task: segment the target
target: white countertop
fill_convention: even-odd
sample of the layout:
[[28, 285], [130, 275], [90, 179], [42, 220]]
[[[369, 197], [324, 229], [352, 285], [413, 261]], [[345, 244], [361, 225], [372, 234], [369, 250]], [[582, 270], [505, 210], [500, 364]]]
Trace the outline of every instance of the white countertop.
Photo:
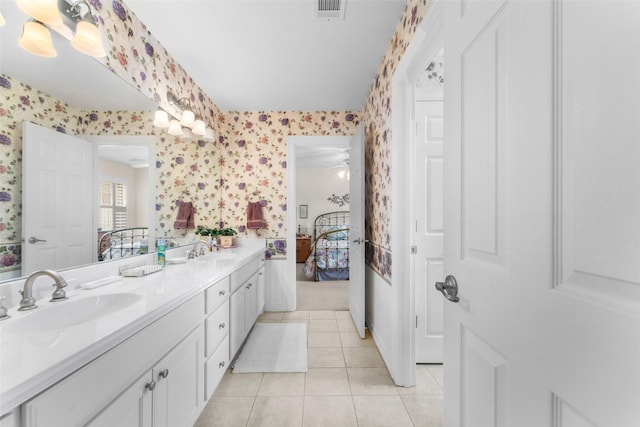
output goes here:
[[[68, 300], [51, 304], [47, 299], [37, 300], [38, 309], [20, 313], [14, 308], [9, 311], [11, 318], [0, 323], [0, 415], [11, 410], [122, 342], [243, 265], [250, 259], [264, 252], [264, 246], [247, 246], [233, 249], [224, 249], [223, 254], [236, 254], [234, 260], [202, 261], [207, 258], [190, 260], [186, 263], [169, 265], [160, 272], [141, 277], [126, 277], [120, 282], [109, 284], [93, 290], [85, 290], [78, 287], [67, 292]], [[50, 309], [55, 305], [59, 307], [72, 301], [91, 296], [125, 292], [139, 297], [133, 304], [111, 314], [83, 323], [60, 329], [48, 327], [38, 332], [26, 334], [13, 332], [11, 325], [42, 310]]]

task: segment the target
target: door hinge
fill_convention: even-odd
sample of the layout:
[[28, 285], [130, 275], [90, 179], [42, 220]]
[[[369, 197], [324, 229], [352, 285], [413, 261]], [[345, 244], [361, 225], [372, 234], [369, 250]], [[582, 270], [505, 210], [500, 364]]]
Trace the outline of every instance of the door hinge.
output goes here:
[[411, 246], [411, 254], [417, 254], [418, 248], [417, 250], [417, 246], [413, 245], [415, 246]]

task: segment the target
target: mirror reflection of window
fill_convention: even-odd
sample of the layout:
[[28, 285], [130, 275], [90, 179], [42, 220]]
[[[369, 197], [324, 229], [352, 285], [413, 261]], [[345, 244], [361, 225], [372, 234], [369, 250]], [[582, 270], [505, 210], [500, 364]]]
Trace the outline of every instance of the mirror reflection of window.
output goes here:
[[127, 192], [125, 184], [106, 181], [102, 181], [100, 187], [100, 231], [107, 231], [119, 229], [128, 228], [127, 211]]

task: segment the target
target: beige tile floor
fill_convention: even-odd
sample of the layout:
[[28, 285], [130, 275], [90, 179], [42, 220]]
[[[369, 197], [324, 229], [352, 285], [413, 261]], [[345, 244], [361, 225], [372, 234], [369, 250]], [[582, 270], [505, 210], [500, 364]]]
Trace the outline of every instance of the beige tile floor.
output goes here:
[[195, 425], [201, 427], [257, 426], [266, 427], [303, 426], [308, 427], [376, 426], [393, 427], [411, 426], [442, 427], [442, 365], [417, 365], [416, 387], [406, 388], [395, 386], [370, 335], [360, 340], [348, 311], [298, 311], [293, 312], [268, 312], [259, 317], [259, 322], [306, 322], [308, 326], [308, 373], [262, 373], [234, 374], [227, 372]]

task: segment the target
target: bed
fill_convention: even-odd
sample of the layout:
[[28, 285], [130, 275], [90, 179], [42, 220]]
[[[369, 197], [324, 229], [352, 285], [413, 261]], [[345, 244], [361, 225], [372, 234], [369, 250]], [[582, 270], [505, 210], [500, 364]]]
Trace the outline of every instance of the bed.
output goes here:
[[349, 211], [338, 211], [321, 214], [314, 221], [314, 232], [311, 252], [305, 264], [304, 271], [306, 277], [316, 281], [349, 280], [349, 235], [350, 223]]
[[131, 227], [129, 228], [120, 229], [109, 231], [101, 231], [98, 233], [99, 237], [98, 246], [98, 261], [117, 259], [137, 255], [141, 253], [140, 248], [145, 246], [140, 243], [145, 241], [148, 252], [148, 239], [149, 235], [147, 227]]

